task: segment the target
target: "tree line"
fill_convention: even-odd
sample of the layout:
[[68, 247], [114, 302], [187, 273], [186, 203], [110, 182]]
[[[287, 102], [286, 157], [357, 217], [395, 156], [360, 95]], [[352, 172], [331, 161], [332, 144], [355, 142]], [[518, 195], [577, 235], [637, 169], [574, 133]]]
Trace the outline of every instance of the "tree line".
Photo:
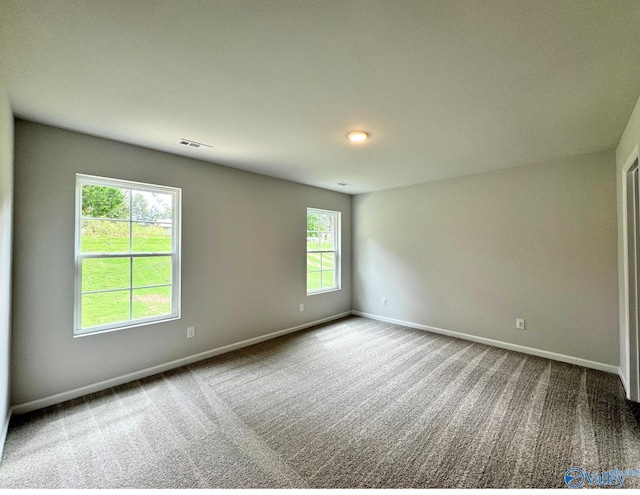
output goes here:
[[126, 219], [148, 222], [155, 222], [161, 219], [172, 219], [172, 206], [164, 203], [157, 193], [151, 193], [156, 200], [155, 204], [151, 204], [143, 194], [133, 192], [133, 198], [131, 189], [121, 189], [107, 186], [85, 185], [82, 189], [82, 215], [95, 218]]

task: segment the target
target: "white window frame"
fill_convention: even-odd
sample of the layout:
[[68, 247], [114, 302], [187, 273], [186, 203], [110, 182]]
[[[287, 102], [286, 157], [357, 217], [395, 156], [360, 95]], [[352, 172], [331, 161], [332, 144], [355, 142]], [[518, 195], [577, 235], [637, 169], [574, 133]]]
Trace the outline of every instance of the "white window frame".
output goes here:
[[[334, 246], [334, 250], [311, 250], [306, 249], [305, 258], [305, 286], [308, 287], [308, 272], [306, 271], [307, 255], [310, 253], [334, 253], [335, 265], [335, 287], [323, 288], [312, 290], [307, 290], [307, 296], [341, 290], [341, 212], [337, 211], [315, 208], [311, 207], [307, 207], [305, 221], [305, 233], [309, 213], [314, 213], [327, 215], [331, 215], [335, 217]], [[307, 234], [305, 234], [305, 239], [307, 238]], [[304, 246], [307, 246], [306, 241]]]
[[[74, 312], [74, 337], [78, 337], [100, 333], [136, 327], [149, 324], [179, 319], [181, 314], [181, 189], [173, 187], [81, 174], [76, 174], [75, 240], [75, 289]], [[82, 217], [82, 188], [86, 185], [91, 185], [131, 189], [137, 191], [153, 192], [172, 195], [172, 248], [171, 252], [102, 253], [94, 252], [83, 253], [81, 249], [82, 231], [82, 220], [94, 220], [94, 217]], [[132, 259], [153, 256], [171, 256], [172, 260], [171, 295], [171, 304], [172, 312], [168, 314], [137, 319], [133, 319], [132, 308], [132, 297], [130, 293], [130, 320], [85, 328], [82, 328], [82, 259], [97, 258], [107, 259], [124, 258]], [[129, 291], [133, 291], [133, 280], [131, 278]], [[135, 220], [128, 219], [131, 229]]]

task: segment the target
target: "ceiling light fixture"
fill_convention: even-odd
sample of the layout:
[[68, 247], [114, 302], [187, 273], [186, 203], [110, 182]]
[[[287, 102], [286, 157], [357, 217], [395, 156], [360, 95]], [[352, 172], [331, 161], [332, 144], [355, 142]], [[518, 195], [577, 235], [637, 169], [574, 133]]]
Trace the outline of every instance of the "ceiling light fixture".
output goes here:
[[357, 143], [366, 141], [370, 135], [366, 132], [362, 131], [352, 131], [347, 134], [347, 138], [352, 142]]

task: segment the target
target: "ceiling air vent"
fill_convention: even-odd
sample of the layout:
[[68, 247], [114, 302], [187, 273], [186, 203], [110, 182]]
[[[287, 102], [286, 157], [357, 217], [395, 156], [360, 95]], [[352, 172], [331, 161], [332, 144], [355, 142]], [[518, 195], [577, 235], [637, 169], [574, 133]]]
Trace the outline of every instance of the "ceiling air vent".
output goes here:
[[210, 149], [212, 146], [206, 144], [200, 143], [182, 138], [181, 138], [179, 142], [179, 144], [190, 147], [190, 148], [205, 149]]

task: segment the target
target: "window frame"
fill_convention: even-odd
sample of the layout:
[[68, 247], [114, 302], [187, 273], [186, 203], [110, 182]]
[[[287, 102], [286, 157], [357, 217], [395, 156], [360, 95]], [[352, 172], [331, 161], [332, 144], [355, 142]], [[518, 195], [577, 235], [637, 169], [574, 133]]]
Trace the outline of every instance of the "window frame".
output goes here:
[[[341, 212], [332, 210], [323, 209], [312, 207], [306, 207], [305, 225], [308, 225], [308, 214], [313, 213], [335, 216], [334, 244], [334, 250], [309, 250], [307, 242], [305, 244], [306, 248], [305, 259], [305, 276], [306, 294], [309, 296], [341, 290]], [[308, 253], [334, 253], [335, 267], [335, 284], [333, 287], [308, 290], [308, 278], [307, 259]], [[308, 232], [305, 227], [306, 234], [304, 239], [307, 239]], [[322, 281], [322, 268], [320, 271], [320, 277]]]
[[[126, 329], [151, 324], [181, 319], [181, 188], [151, 184], [134, 181], [82, 174], [76, 174], [75, 220], [74, 259], [75, 265], [74, 320], [73, 337], [79, 337]], [[134, 191], [153, 192], [164, 194], [170, 194], [172, 198], [172, 243], [171, 252], [131, 252], [125, 253], [111, 252], [82, 252], [82, 221], [96, 219], [92, 217], [82, 217], [82, 189], [84, 185], [124, 188]], [[146, 258], [160, 256], [171, 257], [171, 313], [136, 319], [132, 319], [132, 312], [133, 304], [130, 293], [130, 320], [82, 328], [82, 263], [84, 259], [114, 259], [123, 258], [130, 259], [130, 270], [132, 270], [133, 260], [137, 258]], [[134, 290], [132, 271], [131, 272], [128, 291]], [[128, 221], [131, 229], [134, 222], [131, 211]], [[104, 292], [116, 292], [110, 290]]]

